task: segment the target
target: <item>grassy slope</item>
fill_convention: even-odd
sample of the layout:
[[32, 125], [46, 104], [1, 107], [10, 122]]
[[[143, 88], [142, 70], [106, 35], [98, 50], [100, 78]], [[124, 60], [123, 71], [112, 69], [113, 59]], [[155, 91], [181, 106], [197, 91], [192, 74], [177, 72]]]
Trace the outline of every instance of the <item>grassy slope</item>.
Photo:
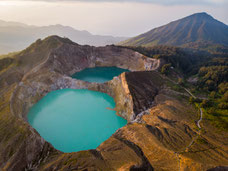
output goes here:
[[[173, 152], [180, 149], [184, 149], [194, 135], [195, 127], [194, 121], [198, 119], [197, 109], [188, 104], [186, 97], [172, 91], [166, 90], [155, 97], [157, 106], [150, 109], [148, 114], [143, 117], [144, 123], [135, 123], [130, 125], [105, 142], [97, 151], [87, 151], [69, 154], [61, 154], [51, 153], [51, 155], [40, 167], [43, 169], [73, 169], [80, 168], [85, 169], [98, 168], [102, 170], [116, 170], [116, 168], [120, 168], [124, 169], [128, 168], [133, 164], [139, 165], [143, 162], [142, 153], [155, 168], [165, 169], [178, 168], [177, 164], [178, 162]], [[10, 87], [4, 90], [0, 104], [1, 108], [0, 113], [0, 147], [3, 147], [0, 150], [5, 155], [0, 155], [5, 157], [0, 160], [5, 161], [16, 152], [21, 145], [25, 145], [27, 136], [30, 135], [30, 130], [23, 123], [10, 113], [10, 106], [9, 101], [16, 84], [12, 83]], [[191, 151], [183, 154], [183, 160], [191, 166], [199, 161], [205, 164], [208, 159], [212, 165], [221, 164], [227, 162], [222, 156], [228, 156], [225, 152], [218, 151], [217, 143], [222, 145], [223, 137], [212, 133], [214, 129], [213, 126], [205, 124], [204, 128], [206, 131], [199, 142], [200, 145], [194, 144]], [[51, 41], [55, 41], [55, 39], [46, 39], [43, 43], [38, 42], [38, 49], [33, 45], [16, 57], [17, 65], [14, 67], [21, 68], [24, 72], [30, 69], [27, 64], [31, 62], [31, 66], [35, 66], [37, 62], [44, 60], [40, 55], [48, 55], [48, 46]], [[148, 73], [144, 75], [148, 80], [144, 82], [143, 77], [136, 87], [143, 85], [145, 89], [156, 84], [157, 87], [169, 87], [173, 90], [177, 90], [183, 93], [183, 91], [180, 87], [165, 79], [155, 72]], [[57, 47], [50, 44], [51, 49]], [[133, 76], [136, 80], [140, 77]], [[37, 60], [32, 62], [30, 58]], [[226, 135], [223, 131], [221, 135]], [[134, 80], [132, 84], [137, 83]], [[6, 131], [12, 129], [12, 132]], [[208, 148], [212, 146], [217, 148]], [[212, 155], [216, 155], [215, 159]], [[0, 77], [4, 75], [3, 73]]]
[[[25, 160], [26, 156], [25, 155], [26, 146], [28, 139], [31, 135], [31, 131], [28, 125], [24, 121], [19, 119], [12, 113], [10, 104], [12, 95], [16, 88], [22, 76], [41, 61], [47, 57], [50, 50], [56, 48], [59, 44], [55, 37], [47, 38], [41, 42], [37, 41], [29, 47], [21, 52], [4, 56], [4, 58], [0, 59], [0, 64], [1, 68], [0, 75], [0, 88], [1, 86], [0, 95], [0, 162], [1, 160], [0, 167], [4, 164], [6, 164], [5, 167], [6, 170], [13, 167], [14, 165], [18, 165], [18, 163], [11, 163], [11, 160], [15, 162], [15, 157], [19, 156], [18, 157], [17, 161], [20, 162], [22, 167], [25, 167], [23, 162], [20, 160]], [[19, 167], [18, 170], [23, 169]], [[10, 59], [13, 60], [6, 61]], [[17, 151], [20, 149], [21, 151]]]
[[10, 86], [12, 84], [21, 80], [24, 74], [25, 74], [37, 65], [43, 61], [48, 58], [49, 53], [54, 49], [58, 47], [61, 43], [58, 39], [60, 39], [54, 36], [46, 38], [42, 41], [38, 40], [26, 49], [22, 51], [8, 56], [9, 55], [3, 56], [5, 57], [0, 60], [0, 87], [5, 87], [6, 85]]
[[179, 20], [174, 21], [166, 25], [153, 29], [150, 31], [125, 41], [120, 44], [128, 46], [144, 46], [165, 45], [182, 46], [193, 47], [194, 45], [203, 46], [206, 44], [219, 44], [228, 45], [228, 38], [227, 40], [228, 32], [228, 26], [216, 20], [209, 15], [205, 13], [197, 13]]

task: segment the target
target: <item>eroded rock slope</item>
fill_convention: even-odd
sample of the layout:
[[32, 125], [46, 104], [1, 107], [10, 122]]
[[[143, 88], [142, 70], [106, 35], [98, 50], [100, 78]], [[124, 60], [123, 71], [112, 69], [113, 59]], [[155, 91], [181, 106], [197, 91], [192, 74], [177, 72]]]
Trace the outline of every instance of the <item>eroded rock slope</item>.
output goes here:
[[[228, 164], [228, 156], [226, 140], [227, 132], [216, 133], [216, 129], [206, 121], [202, 121], [203, 130], [200, 135], [198, 141], [195, 141], [186, 151], [186, 148], [198, 132], [195, 121], [199, 119], [199, 110], [188, 104], [188, 94], [180, 87], [178, 87], [168, 80], [164, 79], [158, 72], [154, 71], [160, 67], [161, 61], [148, 58], [138, 53], [128, 49], [113, 46], [99, 47], [81, 46], [67, 39], [63, 39], [56, 36], [52, 36], [44, 40], [38, 41], [25, 50], [15, 56], [12, 60], [12, 62], [0, 70], [0, 84], [1, 88], [0, 92], [1, 96], [0, 101], [0, 169], [7, 170], [103, 170], [205, 170], [219, 166], [223, 166]], [[97, 149], [71, 153], [63, 153], [55, 149], [40, 136], [27, 122], [26, 116], [29, 108], [50, 91], [57, 90], [57, 89], [68, 88], [79, 89], [84, 88], [104, 92], [110, 95], [115, 99], [117, 114], [128, 120], [128, 124], [124, 127], [120, 129], [104, 142]], [[131, 70], [134, 72], [124, 73], [110, 81], [102, 84], [90, 83], [70, 78], [70, 75], [85, 68], [97, 66], [115, 66]]]

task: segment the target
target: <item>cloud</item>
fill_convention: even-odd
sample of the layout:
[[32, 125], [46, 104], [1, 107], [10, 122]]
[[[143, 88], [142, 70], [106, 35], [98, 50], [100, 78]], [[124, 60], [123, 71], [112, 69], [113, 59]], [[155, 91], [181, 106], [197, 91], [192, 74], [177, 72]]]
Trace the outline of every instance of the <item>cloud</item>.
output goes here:
[[[172, 5], [220, 5], [227, 4], [228, 2], [228, 0], [32, 0], [35, 1], [54, 2], [89, 2], [97, 2], [95, 3], [104, 2], [111, 2], [115, 3], [126, 2], [143, 3], [147, 3], [163, 5], [171, 6]], [[2, 0], [5, 1], [32, 1], [30, 0]]]

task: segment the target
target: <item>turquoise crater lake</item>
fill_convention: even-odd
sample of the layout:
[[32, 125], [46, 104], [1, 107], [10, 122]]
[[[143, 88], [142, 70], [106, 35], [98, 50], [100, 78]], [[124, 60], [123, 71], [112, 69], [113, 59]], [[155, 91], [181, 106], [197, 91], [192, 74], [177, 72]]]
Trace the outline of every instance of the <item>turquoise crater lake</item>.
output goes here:
[[84, 89], [75, 90], [71, 89], [64, 89], [55, 91], [49, 93], [38, 102], [30, 108], [29, 112], [27, 116], [29, 122], [33, 128], [35, 128], [44, 139], [49, 142], [57, 149], [63, 152], [75, 152], [83, 150], [94, 149], [107, 139], [118, 129], [122, 127], [127, 124], [126, 120], [116, 115], [114, 111], [106, 108], [115, 108], [115, 103], [112, 97], [104, 93], [97, 92]]
[[72, 75], [72, 78], [74, 78], [85, 81], [89, 82], [93, 82], [102, 83], [109, 81], [113, 79], [113, 77], [117, 76], [124, 72], [129, 72], [129, 70], [116, 67], [97, 67], [93, 68], [87, 68], [83, 70]]

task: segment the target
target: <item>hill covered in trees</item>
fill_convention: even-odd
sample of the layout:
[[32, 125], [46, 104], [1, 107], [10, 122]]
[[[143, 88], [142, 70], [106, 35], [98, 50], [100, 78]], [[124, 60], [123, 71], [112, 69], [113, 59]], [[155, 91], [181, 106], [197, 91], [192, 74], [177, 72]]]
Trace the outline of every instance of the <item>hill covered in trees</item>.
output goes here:
[[200, 98], [195, 99], [190, 96], [189, 103], [196, 104], [196, 105], [200, 104], [201, 108], [204, 110], [205, 118], [213, 124], [220, 129], [224, 130], [228, 130], [228, 114], [228, 56], [227, 49], [216, 48], [210, 51], [195, 50], [177, 47], [160, 45], [159, 46], [147, 47], [137, 46], [127, 47], [145, 55], [152, 58], [162, 59], [164, 61], [164, 65], [160, 68], [160, 72], [182, 86], [188, 88], [195, 96]]

